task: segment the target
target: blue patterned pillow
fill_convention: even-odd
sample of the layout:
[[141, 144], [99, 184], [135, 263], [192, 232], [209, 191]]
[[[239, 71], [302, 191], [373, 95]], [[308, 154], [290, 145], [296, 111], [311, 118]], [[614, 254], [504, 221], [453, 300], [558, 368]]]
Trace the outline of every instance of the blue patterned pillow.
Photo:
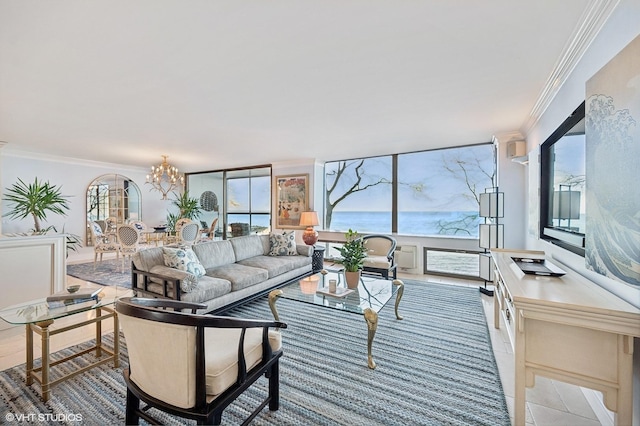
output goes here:
[[163, 247], [163, 254], [165, 266], [166, 266], [187, 272], [198, 278], [204, 275], [207, 272], [191, 248], [175, 248]]
[[283, 234], [270, 234], [270, 249], [269, 256], [279, 256], [296, 255], [297, 253], [295, 238], [295, 231], [291, 231], [287, 232], [283, 232]]

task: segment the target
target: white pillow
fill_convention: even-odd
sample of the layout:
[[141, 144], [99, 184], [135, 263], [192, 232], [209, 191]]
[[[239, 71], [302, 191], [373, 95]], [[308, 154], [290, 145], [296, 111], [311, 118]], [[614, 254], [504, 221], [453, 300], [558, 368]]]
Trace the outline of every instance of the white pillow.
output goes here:
[[191, 248], [182, 248], [184, 247], [177, 248], [163, 247], [163, 254], [165, 266], [184, 271], [194, 275], [197, 278], [205, 275], [206, 271], [204, 267], [200, 262], [196, 255]]
[[270, 234], [270, 249], [269, 256], [279, 256], [296, 255], [297, 253], [295, 238], [295, 231], [291, 231], [287, 232], [286, 231], [281, 234]]

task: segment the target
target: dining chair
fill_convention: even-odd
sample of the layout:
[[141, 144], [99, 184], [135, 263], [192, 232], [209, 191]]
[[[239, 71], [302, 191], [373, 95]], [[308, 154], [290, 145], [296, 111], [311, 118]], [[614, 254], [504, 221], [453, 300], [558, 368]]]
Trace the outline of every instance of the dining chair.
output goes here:
[[144, 222], [137, 220], [133, 220], [135, 221], [130, 221], [129, 224], [135, 227], [140, 235], [139, 242], [139, 243], [143, 244], [147, 244], [149, 242], [147, 237], [147, 233], [146, 232], [148, 228], [147, 226]]
[[127, 256], [132, 260], [133, 255], [139, 250], [140, 246], [139, 247], [140, 234], [135, 226], [126, 224], [118, 226], [117, 233], [119, 242], [120, 252], [122, 256], [122, 272], [125, 268], [125, 260]]
[[119, 258], [120, 250], [120, 244], [116, 242], [115, 235], [106, 235], [102, 230], [101, 226], [97, 222], [93, 221], [88, 224], [93, 237], [94, 259], [94, 269], [95, 269], [98, 257], [100, 257], [100, 262], [102, 262], [104, 253], [115, 253], [117, 258]]
[[178, 233], [178, 243], [193, 245], [199, 238], [200, 236], [199, 229], [199, 225], [195, 222], [190, 222], [181, 227]]

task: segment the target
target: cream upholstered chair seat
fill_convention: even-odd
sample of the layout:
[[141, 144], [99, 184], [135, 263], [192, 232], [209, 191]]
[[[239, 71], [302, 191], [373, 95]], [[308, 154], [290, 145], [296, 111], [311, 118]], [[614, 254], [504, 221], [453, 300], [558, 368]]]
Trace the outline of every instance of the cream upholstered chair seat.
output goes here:
[[389, 272], [391, 272], [394, 279], [397, 278], [397, 269], [394, 256], [396, 247], [396, 240], [392, 237], [385, 235], [367, 235], [362, 237], [367, 252], [367, 256], [363, 261], [363, 271], [382, 275], [385, 279], [389, 279]]
[[279, 405], [279, 358], [282, 354], [282, 343], [280, 331], [269, 327], [285, 328], [286, 324], [274, 321], [247, 320], [236, 318], [173, 312], [159, 308], [189, 309], [193, 312], [205, 305], [158, 299], [123, 298], [117, 302], [116, 307], [127, 345], [129, 357], [129, 370], [124, 373], [127, 386], [126, 424], [137, 424], [139, 416], [147, 420], [146, 409], [139, 409], [140, 400], [163, 411], [209, 424], [220, 424], [222, 412], [233, 399], [264, 374], [269, 378], [269, 397], [257, 408], [256, 413], [269, 403], [270, 410], [277, 410]]

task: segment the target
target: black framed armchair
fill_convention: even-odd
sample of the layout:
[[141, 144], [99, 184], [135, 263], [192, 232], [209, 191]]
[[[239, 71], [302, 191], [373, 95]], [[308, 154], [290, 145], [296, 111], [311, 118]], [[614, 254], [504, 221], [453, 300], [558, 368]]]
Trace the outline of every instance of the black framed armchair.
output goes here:
[[363, 271], [367, 273], [381, 274], [385, 279], [389, 279], [389, 273], [392, 274], [393, 279], [397, 279], [397, 266], [395, 260], [395, 251], [397, 244], [395, 238], [385, 235], [372, 234], [361, 237], [365, 245], [367, 252], [367, 256], [363, 261]]
[[[279, 359], [282, 355], [280, 328], [287, 328], [285, 323], [279, 322], [194, 314], [205, 305], [162, 299], [122, 298], [116, 302], [116, 308], [127, 346], [129, 357], [129, 368], [123, 372], [127, 388], [126, 411], [126, 424], [138, 424], [140, 418], [152, 424], [159, 423], [146, 412], [152, 407], [173, 415], [196, 420], [198, 424], [220, 424], [223, 410], [263, 375], [267, 376], [269, 392], [266, 398], [250, 415], [245, 424], [251, 421], [267, 404], [272, 411], [279, 409]], [[141, 401], [147, 405], [140, 409]]]

